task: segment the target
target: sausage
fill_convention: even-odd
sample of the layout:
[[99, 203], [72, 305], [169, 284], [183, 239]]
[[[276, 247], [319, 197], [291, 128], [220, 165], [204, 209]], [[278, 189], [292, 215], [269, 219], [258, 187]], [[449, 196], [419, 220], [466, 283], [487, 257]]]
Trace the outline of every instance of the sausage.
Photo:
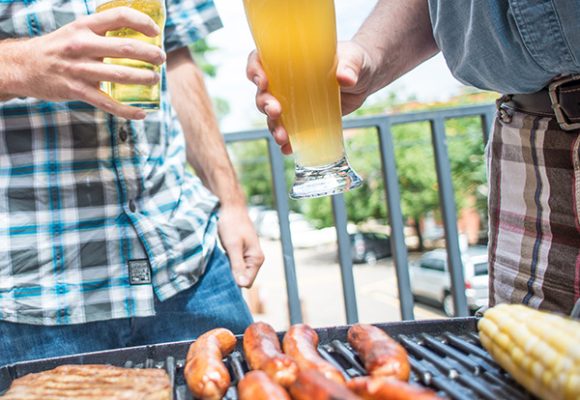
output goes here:
[[289, 396], [283, 387], [273, 381], [265, 372], [258, 370], [254, 370], [245, 375], [238, 384], [238, 396], [239, 400], [290, 400]]
[[313, 368], [306, 370], [301, 370], [298, 375], [297, 380], [290, 386], [289, 390], [293, 400], [361, 400], [360, 397], [348, 390], [345, 386], [327, 378], [321, 373]]
[[286, 354], [296, 361], [300, 371], [314, 369], [320, 372], [327, 378], [341, 384], [345, 383], [344, 377], [339, 370], [320, 356], [317, 349], [319, 341], [317, 333], [310, 327], [304, 324], [297, 324], [290, 327], [283, 339], [283, 349]]
[[404, 382], [392, 377], [374, 376], [376, 377], [360, 377], [352, 379], [347, 383], [347, 387], [365, 400], [435, 400], [440, 398], [431, 390]]
[[229, 387], [231, 382], [228, 370], [222, 360], [227, 355], [232, 352], [236, 344], [236, 338], [232, 332], [223, 328], [218, 328], [205, 333], [199, 337], [196, 341], [191, 344], [187, 355], [184, 373], [185, 379], [190, 390], [197, 397], [203, 400], [217, 400], [221, 399]]
[[293, 383], [296, 378], [298, 371], [298, 366], [294, 360], [282, 352], [279, 340], [277, 334], [271, 326], [265, 323], [259, 322], [250, 325], [246, 330], [243, 337], [243, 346], [246, 359], [251, 369], [264, 371], [267, 375], [277, 383], [285, 387]]
[[409, 380], [410, 370], [407, 351], [397, 342], [380, 329], [372, 325], [360, 324], [355, 324], [348, 330], [348, 341], [358, 354], [363, 362], [370, 376], [391, 376], [404, 381]]

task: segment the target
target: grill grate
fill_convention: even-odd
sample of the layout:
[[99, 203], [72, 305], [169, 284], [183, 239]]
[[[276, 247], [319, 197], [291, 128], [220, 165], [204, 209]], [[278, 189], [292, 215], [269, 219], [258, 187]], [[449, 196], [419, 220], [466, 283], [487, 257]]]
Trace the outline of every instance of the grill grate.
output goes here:
[[[493, 400], [504, 398], [519, 400], [534, 399], [499, 367], [481, 346], [477, 335], [475, 318], [434, 321], [414, 321], [379, 325], [407, 349], [412, 370], [410, 379], [412, 383], [433, 389], [443, 398], [458, 400], [470, 400], [474, 399]], [[7, 388], [12, 380], [27, 373], [45, 370], [64, 364], [107, 363], [132, 368], [165, 368], [173, 384], [174, 400], [193, 400], [187, 388], [183, 376], [184, 358], [190, 342], [178, 342], [59, 358], [18, 364], [0, 369], [0, 393]], [[365, 370], [358, 357], [345, 340], [348, 327], [317, 329], [320, 337], [320, 355], [339, 369], [347, 379], [365, 374]], [[237, 400], [236, 385], [248, 370], [239, 341], [236, 350], [225, 360], [232, 378], [232, 385], [225, 396], [225, 400]]]

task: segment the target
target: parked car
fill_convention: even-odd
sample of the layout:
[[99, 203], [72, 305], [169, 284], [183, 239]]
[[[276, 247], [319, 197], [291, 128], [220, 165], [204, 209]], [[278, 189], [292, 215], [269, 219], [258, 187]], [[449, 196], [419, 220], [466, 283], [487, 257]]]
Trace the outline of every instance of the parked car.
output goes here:
[[[454, 309], [450, 286], [450, 278], [447, 259], [447, 253], [445, 249], [437, 249], [423, 254], [417, 263], [411, 263], [410, 270], [412, 292], [415, 299], [440, 305], [447, 316], [454, 316]], [[465, 286], [468, 307], [473, 311], [488, 304], [489, 281], [488, 264], [488, 255], [486, 246], [475, 246], [466, 249], [461, 256], [464, 270]]]
[[390, 257], [391, 255], [390, 239], [388, 235], [380, 233], [362, 232], [349, 233], [352, 249], [352, 253], [353, 263], [365, 263], [373, 265], [380, 259]]

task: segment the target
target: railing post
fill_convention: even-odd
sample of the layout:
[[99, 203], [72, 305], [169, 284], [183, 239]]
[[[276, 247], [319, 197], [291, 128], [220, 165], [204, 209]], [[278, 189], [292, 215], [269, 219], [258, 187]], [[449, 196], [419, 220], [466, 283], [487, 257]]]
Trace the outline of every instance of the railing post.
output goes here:
[[347, 217], [345, 201], [342, 194], [332, 196], [332, 202], [335, 225], [337, 236], [339, 259], [343, 289], [343, 293], [345, 308], [347, 324], [353, 324], [358, 322], [358, 314], [356, 297], [353, 273], [352, 256], [352, 252], [351, 245], [347, 229]]
[[439, 195], [444, 222], [447, 254], [451, 280], [451, 288], [455, 309], [455, 316], [460, 317], [469, 316], [468, 311], [465, 290], [465, 285], [457, 225], [457, 220], [456, 207], [452, 182], [451, 177], [451, 170], [448, 156], [446, 138], [444, 118], [440, 116], [431, 121], [431, 129], [439, 188]]
[[267, 140], [269, 155], [271, 163], [275, 201], [276, 201], [280, 231], [285, 275], [287, 290], [289, 316], [290, 324], [301, 323], [303, 319], [302, 314], [294, 258], [293, 246], [291, 236], [289, 222], [289, 207], [283, 160], [279, 149], [272, 138], [268, 136]]
[[483, 136], [483, 141], [484, 145], [487, 145], [489, 138], [489, 136], [494, 125], [495, 116], [493, 112], [487, 112], [481, 115], [482, 126]]
[[386, 118], [378, 125], [378, 132], [381, 151], [381, 158], [384, 182], [388, 206], [388, 212], [391, 229], [391, 245], [394, 263], [396, 269], [401, 315], [402, 320], [414, 320], [414, 303], [411, 290], [410, 278], [408, 264], [408, 254], [405, 240], [403, 218], [401, 207], [401, 198], [395, 160], [395, 155], [390, 124]]

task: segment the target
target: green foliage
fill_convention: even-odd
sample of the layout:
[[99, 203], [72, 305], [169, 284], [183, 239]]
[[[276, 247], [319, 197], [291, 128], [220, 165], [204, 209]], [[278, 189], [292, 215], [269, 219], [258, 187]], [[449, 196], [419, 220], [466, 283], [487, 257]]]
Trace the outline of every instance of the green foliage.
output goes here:
[[[403, 215], [417, 221], [432, 210], [439, 216], [439, 195], [430, 128], [429, 123], [415, 123], [394, 126], [392, 130]], [[356, 224], [372, 219], [386, 223], [388, 219], [385, 189], [383, 182], [378, 136], [375, 129], [370, 128], [345, 132], [347, 153], [354, 168], [364, 179], [363, 187], [345, 194], [349, 219]], [[446, 121], [447, 145], [458, 210], [467, 205], [466, 201], [475, 196], [479, 210], [485, 210], [485, 190], [486, 180], [481, 125], [479, 118], [462, 118]], [[273, 201], [266, 143], [252, 142], [251, 144], [235, 145], [233, 150], [243, 186], [252, 202], [273, 206]], [[331, 203], [327, 197], [290, 203], [292, 208], [303, 213], [317, 227], [331, 226], [333, 222]], [[454, 106], [472, 103], [471, 99], [476, 96], [478, 102], [489, 102], [491, 95], [476, 92], [465, 94], [449, 102], [426, 105], [407, 103], [410, 110], [415, 111], [419, 108], [428, 109]], [[387, 98], [358, 110], [355, 115], [361, 116], [394, 110], [401, 113], [406, 111], [393, 93]], [[293, 158], [286, 158], [286, 173], [288, 188], [293, 180]]]
[[217, 73], [217, 67], [208, 61], [206, 54], [216, 50], [216, 48], [210, 46], [205, 39], [201, 39], [196, 42], [190, 46], [190, 50], [194, 59], [196, 63], [207, 76], [214, 78]]

